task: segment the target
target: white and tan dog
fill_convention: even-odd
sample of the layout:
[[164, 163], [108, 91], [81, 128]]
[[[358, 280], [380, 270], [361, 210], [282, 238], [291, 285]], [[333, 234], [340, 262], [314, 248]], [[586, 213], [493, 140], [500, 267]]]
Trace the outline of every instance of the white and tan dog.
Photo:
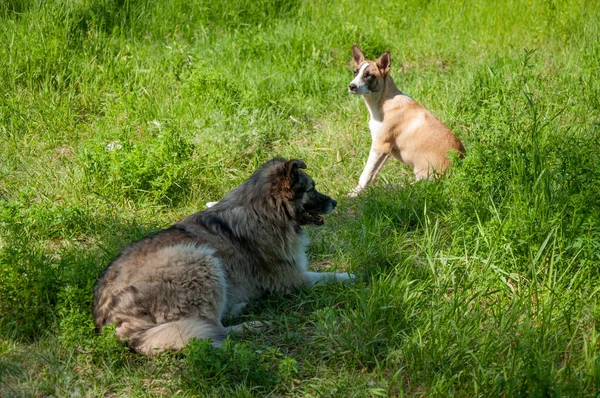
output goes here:
[[367, 163], [360, 177], [358, 186], [350, 192], [349, 196], [354, 197], [368, 186], [376, 177], [390, 155], [413, 168], [416, 180], [426, 179], [438, 174], [443, 174], [451, 164], [448, 154], [450, 150], [458, 151], [460, 157], [465, 156], [465, 148], [450, 129], [425, 108], [397, 88], [389, 72], [391, 62], [389, 52], [385, 52], [375, 61], [366, 60], [359, 47], [354, 44], [353, 55], [355, 65], [354, 78], [349, 85], [349, 92], [363, 96], [370, 114], [369, 128], [371, 133], [372, 143]]

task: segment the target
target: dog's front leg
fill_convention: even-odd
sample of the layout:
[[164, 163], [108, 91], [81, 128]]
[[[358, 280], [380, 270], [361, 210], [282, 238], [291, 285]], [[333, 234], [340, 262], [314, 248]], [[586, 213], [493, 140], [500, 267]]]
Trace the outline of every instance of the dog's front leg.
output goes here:
[[350, 197], [355, 197], [371, 183], [377, 176], [387, 160], [391, 153], [384, 153], [378, 152], [372, 145], [367, 162], [363, 171], [360, 177], [358, 186], [351, 191], [348, 195]]
[[308, 272], [304, 272], [304, 285], [307, 287], [311, 287], [318, 283], [323, 282], [327, 283], [342, 282], [346, 282], [356, 278], [355, 274], [345, 273], [323, 272], [320, 273], [316, 272]]

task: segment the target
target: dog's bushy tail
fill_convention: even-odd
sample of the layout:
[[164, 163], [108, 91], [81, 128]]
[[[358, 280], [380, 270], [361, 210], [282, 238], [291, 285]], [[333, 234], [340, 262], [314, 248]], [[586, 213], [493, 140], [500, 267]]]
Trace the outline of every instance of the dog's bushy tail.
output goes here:
[[134, 338], [128, 341], [129, 348], [137, 352], [146, 355], [154, 355], [170, 349], [175, 350], [179, 350], [185, 346], [191, 338], [205, 339], [207, 338], [212, 340], [214, 346], [219, 346], [227, 334], [225, 329], [221, 325], [207, 319], [193, 318], [185, 318], [179, 320], [158, 325], [150, 328], [140, 333]]

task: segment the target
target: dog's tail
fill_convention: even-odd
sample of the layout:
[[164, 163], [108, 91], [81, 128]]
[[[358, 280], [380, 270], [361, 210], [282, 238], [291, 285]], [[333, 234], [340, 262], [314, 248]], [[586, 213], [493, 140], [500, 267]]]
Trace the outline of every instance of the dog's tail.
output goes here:
[[147, 329], [128, 341], [129, 347], [136, 352], [147, 355], [154, 355], [169, 349], [178, 350], [184, 347], [192, 338], [205, 339], [207, 338], [212, 340], [214, 346], [219, 346], [227, 333], [226, 329], [221, 325], [206, 319], [194, 318], [190, 317], [171, 322], [164, 323]]

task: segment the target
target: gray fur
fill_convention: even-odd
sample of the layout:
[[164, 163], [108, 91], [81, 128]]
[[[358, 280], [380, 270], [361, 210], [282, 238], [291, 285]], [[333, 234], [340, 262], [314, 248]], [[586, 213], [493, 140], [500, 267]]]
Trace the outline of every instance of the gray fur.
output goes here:
[[[333, 199], [316, 191], [312, 179], [301, 170], [306, 167], [303, 161], [277, 158], [266, 163], [244, 183], [233, 190], [212, 207], [188, 217], [169, 228], [127, 246], [108, 267], [96, 285], [93, 312], [96, 325], [99, 329], [116, 322], [116, 335], [135, 351], [149, 355], [168, 349], [180, 350], [192, 338], [209, 338], [218, 346], [229, 332], [241, 332], [246, 324], [223, 328], [221, 321], [225, 315], [240, 312], [247, 302], [267, 292], [290, 292], [302, 285], [311, 286], [322, 280], [343, 281], [354, 277], [348, 274], [307, 272], [306, 248], [309, 240], [301, 227], [305, 225], [322, 225], [322, 215], [330, 213], [337, 204]], [[247, 327], [256, 330], [256, 321]]]

